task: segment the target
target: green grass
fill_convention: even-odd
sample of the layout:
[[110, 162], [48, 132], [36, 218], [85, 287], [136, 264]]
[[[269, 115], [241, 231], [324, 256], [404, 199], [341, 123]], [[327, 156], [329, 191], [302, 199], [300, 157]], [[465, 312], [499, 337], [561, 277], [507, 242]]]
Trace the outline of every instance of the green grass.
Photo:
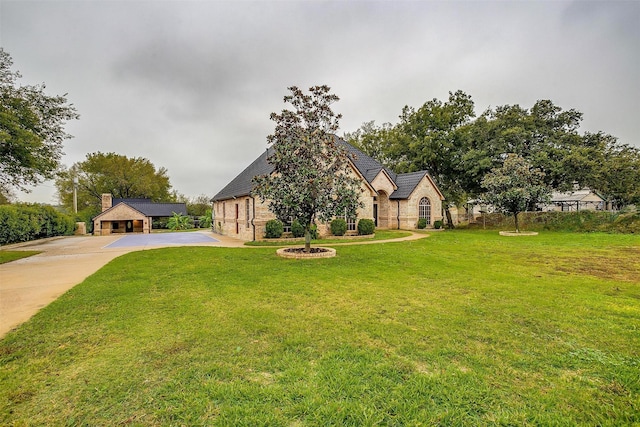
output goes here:
[[554, 425], [623, 426], [640, 424], [640, 236], [626, 235], [545, 233], [532, 237], [504, 238], [493, 232], [440, 232], [418, 241], [339, 247], [336, 258], [304, 261], [277, 258], [273, 248], [173, 248], [136, 252], [121, 256], [41, 311], [30, 321], [0, 341], [0, 425], [353, 425]]
[[28, 257], [36, 255], [42, 252], [37, 251], [20, 251], [0, 250], [0, 264], [8, 263], [9, 262]]
[[[340, 239], [330, 238], [312, 240], [312, 246], [319, 245], [333, 244], [354, 243], [369, 241], [373, 241], [397, 239], [412, 235], [410, 232], [399, 230], [376, 230], [375, 234], [368, 236], [353, 236], [352, 238], [346, 237]], [[290, 239], [275, 239], [275, 241], [266, 240], [262, 240], [247, 242], [244, 244], [247, 246], [291, 246], [304, 244], [304, 238], [292, 238]]]

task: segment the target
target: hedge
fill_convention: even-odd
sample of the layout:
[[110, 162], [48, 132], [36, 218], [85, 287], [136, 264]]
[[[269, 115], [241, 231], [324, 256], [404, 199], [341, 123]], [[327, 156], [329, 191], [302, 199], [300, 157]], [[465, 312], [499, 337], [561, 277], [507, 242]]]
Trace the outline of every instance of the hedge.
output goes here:
[[0, 244], [7, 244], [34, 240], [42, 238], [73, 234], [75, 227], [75, 223], [73, 218], [57, 211], [51, 206], [32, 204], [20, 204], [16, 205], [4, 205], [0, 206]]

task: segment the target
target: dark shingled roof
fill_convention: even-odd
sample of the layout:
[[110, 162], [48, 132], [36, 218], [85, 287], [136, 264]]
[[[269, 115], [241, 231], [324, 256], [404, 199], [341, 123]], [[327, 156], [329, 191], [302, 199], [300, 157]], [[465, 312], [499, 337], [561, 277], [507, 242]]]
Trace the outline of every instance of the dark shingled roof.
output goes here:
[[411, 173], [398, 174], [395, 180], [397, 186], [397, 190], [392, 193], [389, 198], [392, 199], [404, 199], [408, 198], [422, 179], [427, 175], [427, 171], [419, 171]]
[[[388, 169], [371, 157], [339, 138], [335, 137], [337, 143], [343, 146], [347, 151], [355, 167], [370, 185], [383, 168], [389, 176], [395, 183], [398, 188], [391, 196], [392, 199], [400, 199], [407, 198], [415, 188], [419, 182], [428, 172], [424, 171], [399, 175]], [[272, 152], [271, 147], [259, 156], [256, 160], [237, 176], [210, 200], [213, 201], [225, 200], [237, 197], [243, 197], [249, 195], [253, 189], [253, 184], [252, 179], [256, 176], [269, 174], [273, 171], [273, 167], [267, 160]]]
[[211, 199], [211, 201], [224, 200], [236, 197], [249, 196], [253, 188], [253, 178], [257, 176], [270, 174], [274, 168], [267, 160], [273, 151], [270, 147], [269, 149], [264, 152], [251, 164]]
[[358, 170], [370, 184], [382, 169], [384, 169], [394, 181], [396, 174], [386, 168], [376, 160], [344, 141], [336, 137], [337, 142], [341, 144], [349, 153], [352, 161]]
[[157, 203], [153, 202], [149, 199], [132, 198], [130, 199], [113, 199], [112, 206], [116, 206], [120, 203], [124, 203], [148, 217], [171, 217], [174, 213], [178, 214], [187, 215], [186, 203]]

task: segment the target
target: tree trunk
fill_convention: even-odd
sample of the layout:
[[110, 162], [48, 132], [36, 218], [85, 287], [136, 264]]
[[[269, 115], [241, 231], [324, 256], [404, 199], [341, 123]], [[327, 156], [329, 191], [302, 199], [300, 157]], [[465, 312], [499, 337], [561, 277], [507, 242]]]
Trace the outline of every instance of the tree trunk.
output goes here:
[[310, 228], [307, 226], [305, 229], [305, 245], [304, 252], [306, 253], [310, 253], [311, 249], [311, 235]]
[[518, 233], [520, 232], [519, 228], [518, 217], [518, 212], [514, 212], [514, 216], [515, 228], [516, 233]]
[[445, 212], [447, 220], [447, 227], [450, 229], [454, 229], [455, 227], [455, 226], [453, 222], [450, 210], [450, 209], [448, 206], [445, 208]]

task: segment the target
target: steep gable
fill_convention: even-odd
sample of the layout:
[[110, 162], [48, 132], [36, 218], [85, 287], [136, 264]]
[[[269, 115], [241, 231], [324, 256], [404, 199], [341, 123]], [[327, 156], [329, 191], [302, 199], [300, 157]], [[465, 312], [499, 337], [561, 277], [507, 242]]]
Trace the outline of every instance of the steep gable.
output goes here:
[[397, 175], [396, 183], [398, 188], [390, 197], [390, 199], [405, 199], [409, 198], [420, 182], [424, 179], [428, 179], [433, 187], [437, 192], [441, 200], [444, 200], [444, 196], [440, 192], [436, 185], [433, 182], [427, 171], [422, 171]]
[[229, 199], [236, 197], [242, 197], [250, 195], [254, 185], [253, 182], [253, 178], [257, 176], [270, 174], [274, 168], [267, 160], [274, 150], [270, 148], [264, 152], [252, 163], [221, 190], [211, 199], [212, 202]]

